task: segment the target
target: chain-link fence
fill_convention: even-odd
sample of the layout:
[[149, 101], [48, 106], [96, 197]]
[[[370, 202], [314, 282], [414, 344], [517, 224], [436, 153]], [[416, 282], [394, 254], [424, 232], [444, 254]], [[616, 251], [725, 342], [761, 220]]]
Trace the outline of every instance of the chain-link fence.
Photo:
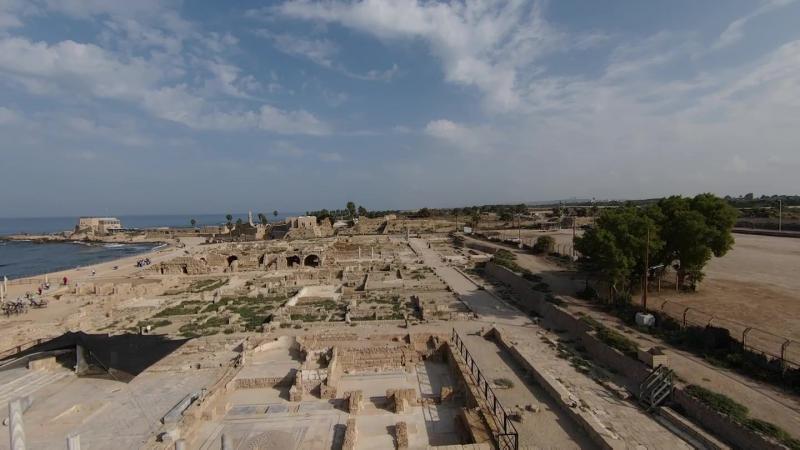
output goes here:
[[785, 367], [800, 368], [800, 343], [789, 338], [743, 323], [725, 318], [699, 309], [695, 307], [669, 300], [665, 300], [652, 305], [652, 309], [670, 317], [675, 320], [683, 327], [697, 327], [704, 328], [710, 326], [727, 329], [731, 337], [740, 343], [743, 349], [750, 352], [763, 355], [769, 359], [779, 360]]

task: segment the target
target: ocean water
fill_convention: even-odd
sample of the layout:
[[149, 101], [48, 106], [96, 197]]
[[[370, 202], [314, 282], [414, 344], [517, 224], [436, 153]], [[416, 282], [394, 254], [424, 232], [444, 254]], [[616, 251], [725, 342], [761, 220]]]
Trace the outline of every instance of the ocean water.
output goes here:
[[[158, 244], [93, 244], [70, 242], [48, 243], [38, 243], [22, 241], [0, 241], [0, 280], [4, 275], [11, 279], [30, 276], [100, 263], [149, 251]], [[78, 217], [54, 217], [52, 218], [0, 218], [0, 236], [25, 233], [32, 234], [54, 233], [72, 230], [78, 221]], [[152, 215], [118, 216], [124, 228], [181, 227], [188, 227], [192, 218], [196, 220], [198, 226], [222, 224], [226, 221], [225, 214], [208, 214], [204, 215]], [[269, 213], [269, 221], [282, 220], [287, 216], [298, 215], [294, 213], [280, 214], [276, 217]], [[247, 221], [246, 214], [234, 214], [233, 222], [240, 218]]]
[[13, 279], [75, 268], [75, 267], [91, 265], [146, 252], [154, 248], [159, 244], [92, 244], [68, 242], [48, 243], [37, 243], [26, 241], [2, 241], [0, 245], [0, 280], [4, 276]]
[[[130, 228], [177, 227], [190, 227], [190, 219], [195, 219], [198, 226], [207, 225], [218, 225], [226, 222], [225, 213], [220, 214], [182, 215], [131, 215], [113, 216], [120, 219], [123, 227]], [[54, 233], [73, 230], [78, 221], [78, 217], [52, 217], [50, 218], [0, 218], [0, 236], [27, 233], [31, 234]], [[269, 213], [265, 213], [270, 221], [282, 220], [289, 216], [300, 215], [293, 212], [281, 213], [276, 217]], [[247, 221], [247, 213], [232, 214], [234, 223], [239, 218]], [[254, 220], [257, 220], [257, 213], [254, 211]]]

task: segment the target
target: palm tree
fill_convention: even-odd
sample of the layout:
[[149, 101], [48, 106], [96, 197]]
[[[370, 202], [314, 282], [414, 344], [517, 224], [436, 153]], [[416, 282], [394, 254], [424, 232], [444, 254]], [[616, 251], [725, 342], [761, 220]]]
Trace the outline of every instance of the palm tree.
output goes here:
[[258, 218], [262, 225], [267, 225], [268, 223], [267, 217], [262, 213], [258, 213]]
[[278, 216], [278, 211], [276, 210], [273, 211], [273, 216], [276, 217]]
[[192, 218], [190, 221], [191, 225], [193, 228], [195, 227], [197, 222], [196, 219]]
[[226, 215], [227, 225], [229, 229], [232, 225], [232, 222], [233, 218], [232, 214], [228, 214]]

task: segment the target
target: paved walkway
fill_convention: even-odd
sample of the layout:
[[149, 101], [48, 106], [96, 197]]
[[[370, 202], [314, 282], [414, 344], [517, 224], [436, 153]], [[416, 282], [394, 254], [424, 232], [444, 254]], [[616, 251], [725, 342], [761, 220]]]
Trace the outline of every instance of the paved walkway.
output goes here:
[[[496, 325], [514, 334], [515, 338], [537, 367], [541, 365], [555, 379], [562, 380], [565, 389], [581, 400], [579, 407], [604, 429], [603, 434], [624, 444], [623, 448], [638, 448], [641, 444], [648, 448], [691, 448], [682, 440], [665, 428], [645, 412], [629, 401], [619, 399], [608, 389], [586, 374], [573, 367], [569, 361], [558, 356], [557, 351], [542, 343], [541, 336], [545, 331], [533, 322], [522, 312], [481, 288], [464, 274], [447, 264], [437, 252], [429, 247], [423, 238], [410, 239], [411, 248], [436, 272], [470, 308], [481, 316], [479, 321]], [[467, 343], [471, 353], [475, 347], [476, 359], [483, 370], [498, 369], [507, 376], [515, 373], [513, 366], [508, 364], [497, 354], [497, 350], [487, 351], [485, 345], [471, 338]], [[465, 340], [477, 328], [473, 323], [453, 324]], [[576, 424], [570, 420], [569, 425], [559, 425], [564, 430], [572, 428]], [[506, 407], [518, 404], [508, 397]]]
[[688, 384], [696, 384], [726, 395], [749, 408], [751, 416], [776, 424], [797, 438], [800, 438], [800, 401], [798, 397], [766, 384], [758, 382], [728, 370], [713, 366], [698, 357], [691, 354], [671, 347], [662, 341], [629, 328], [618, 318], [599, 310], [592, 304], [572, 297], [579, 290], [583, 288], [584, 282], [572, 272], [567, 271], [540, 257], [503, 245], [465, 237], [466, 240], [473, 240], [482, 244], [511, 251], [517, 255], [517, 264], [542, 277], [543, 281], [549, 284], [554, 294], [565, 296], [570, 311], [580, 311], [613, 328], [623, 330], [627, 336], [646, 348], [658, 345], [666, 347], [670, 360], [670, 365], [679, 377]]

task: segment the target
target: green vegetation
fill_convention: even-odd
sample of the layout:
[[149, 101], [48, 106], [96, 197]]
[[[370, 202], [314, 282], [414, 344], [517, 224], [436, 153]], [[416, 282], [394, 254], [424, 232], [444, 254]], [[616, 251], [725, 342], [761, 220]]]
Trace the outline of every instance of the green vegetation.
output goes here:
[[727, 203], [712, 194], [701, 194], [691, 198], [676, 196], [665, 198], [645, 207], [626, 206], [603, 211], [593, 227], [576, 240], [576, 249], [582, 254], [581, 265], [585, 270], [599, 274], [609, 283], [612, 298], [629, 296], [633, 286], [638, 286], [644, 274], [644, 252], [649, 251], [649, 266], [677, 264], [679, 284], [688, 279], [692, 290], [703, 277], [703, 269], [712, 256], [722, 257], [733, 245], [731, 230], [739, 213]]
[[146, 328], [144, 327], [151, 326], [153, 329], [167, 326], [173, 323], [169, 320], [164, 319], [162, 320], [158, 320], [154, 321], [150, 319], [146, 319], [148, 320], [139, 321], [136, 326], [137, 329]]
[[195, 301], [184, 301], [178, 305], [166, 308], [164, 310], [160, 311], [152, 317], [156, 318], [173, 316], [182, 315], [188, 315], [197, 314], [200, 310], [203, 302]]
[[602, 327], [596, 331], [598, 338], [608, 345], [631, 357], [636, 358], [639, 349], [638, 344], [620, 333], [606, 327]]
[[197, 293], [207, 291], [211, 291], [223, 286], [227, 284], [229, 280], [227, 279], [205, 279], [192, 282], [188, 288], [187, 292]]
[[760, 434], [775, 439], [793, 450], [800, 450], [800, 440], [794, 438], [783, 429], [771, 423], [758, 419], [748, 417], [749, 411], [747, 407], [739, 403], [727, 396], [696, 385], [688, 385], [685, 390], [687, 393], [696, 398], [712, 409], [727, 416], [732, 420]]
[[711, 408], [730, 417], [738, 422], [743, 421], [747, 416], [749, 412], [747, 407], [738, 403], [734, 400], [722, 394], [717, 393], [697, 385], [690, 385], [685, 388], [686, 392], [699, 400]]
[[268, 322], [272, 317], [272, 312], [284, 302], [287, 298], [280, 296], [268, 297], [260, 295], [256, 297], [226, 297], [222, 299], [220, 303], [226, 305], [227, 309], [240, 315], [245, 331], [258, 331], [263, 323]]
[[781, 366], [780, 362], [763, 354], [751, 352], [743, 348], [727, 329], [711, 326], [684, 326], [670, 316], [654, 311], [649, 311], [656, 316], [656, 327], [638, 327], [635, 322], [635, 314], [639, 311], [636, 306], [628, 303], [602, 304], [603, 310], [618, 317], [628, 326], [657, 337], [669, 345], [692, 353], [717, 366], [732, 370], [755, 379], [791, 389], [800, 394], [800, 369], [791, 367], [787, 368]]
[[633, 358], [637, 358], [639, 347], [637, 343], [617, 331], [613, 330], [594, 320], [593, 327], [595, 325], [596, 335], [602, 342], [618, 350], [624, 354]]
[[549, 254], [553, 252], [555, 247], [555, 240], [552, 236], [544, 235], [538, 237], [532, 249], [533, 252], [537, 254]]

